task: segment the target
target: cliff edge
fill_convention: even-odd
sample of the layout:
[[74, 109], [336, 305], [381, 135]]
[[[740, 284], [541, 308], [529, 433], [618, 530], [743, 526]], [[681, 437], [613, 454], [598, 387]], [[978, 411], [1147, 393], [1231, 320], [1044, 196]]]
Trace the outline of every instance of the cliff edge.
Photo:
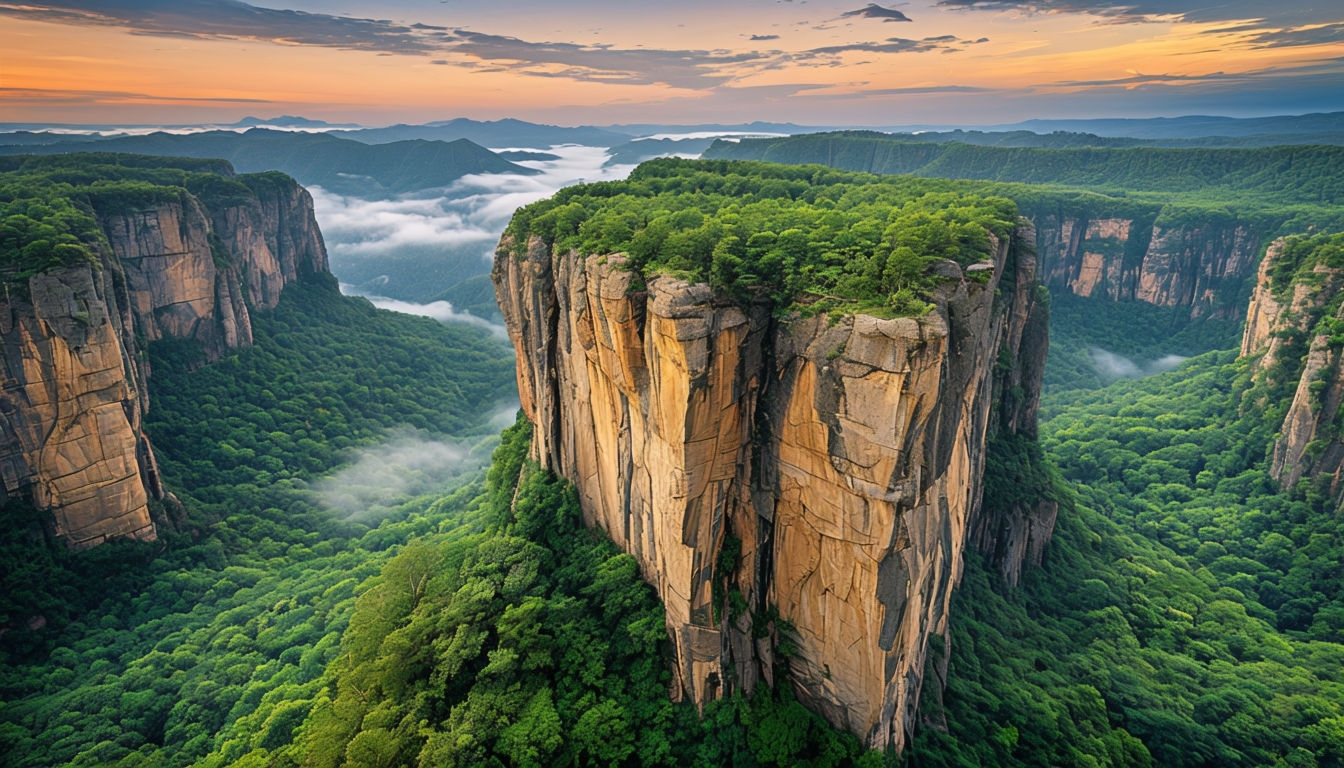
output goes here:
[[[150, 372], [145, 344], [163, 338], [188, 339], [198, 343], [207, 360], [252, 343], [249, 310], [274, 307], [286, 282], [326, 271], [326, 253], [307, 192], [287, 177], [266, 173], [233, 185], [228, 203], [211, 205], [182, 187], [160, 187], [151, 197], [65, 192], [78, 202], [69, 208], [88, 217], [81, 245], [86, 256], [38, 265], [21, 264], [24, 244], [5, 242], [4, 293], [0, 297], [0, 356], [4, 385], [0, 395], [0, 471], [7, 498], [22, 497], [53, 514], [52, 533], [74, 548], [91, 547], [114, 537], [156, 538], [147, 502], [163, 495], [152, 448], [140, 425], [148, 404], [145, 383]], [[10, 234], [30, 222], [36, 207], [6, 218]]]
[[[1268, 402], [1288, 401], [1271, 453], [1270, 474], [1288, 489], [1305, 480], [1318, 483], [1323, 494], [1344, 505], [1344, 366], [1344, 234], [1289, 238], [1272, 243], [1260, 267], [1248, 312], [1241, 352], [1243, 356], [1260, 356], [1253, 364], [1257, 385], [1250, 395]], [[1267, 396], [1266, 392], [1278, 392], [1279, 397]]]
[[523, 250], [505, 236], [492, 276], [515, 350], [522, 409], [535, 425], [533, 451], [540, 463], [576, 483], [587, 523], [601, 526], [638, 561], [665, 604], [667, 629], [674, 648], [675, 694], [700, 704], [735, 690], [750, 691], [760, 680], [773, 685], [776, 665], [784, 663], [799, 700], [874, 747], [902, 746], [911, 730], [928, 660], [931, 635], [946, 637], [949, 602], [968, 542], [977, 541], [1007, 577], [1014, 580], [1024, 560], [1038, 559], [1053, 529], [1055, 505], [1047, 500], [990, 510], [981, 503], [987, 440], [1000, 434], [1032, 439], [1045, 351], [1046, 308], [1038, 299], [1032, 230], [1024, 224], [1005, 238], [990, 236], [988, 260], [966, 266], [944, 258], [928, 265], [936, 279], [928, 311], [909, 318], [860, 313], [774, 314], [768, 301], [731, 299], [707, 285], [664, 273], [644, 279], [624, 253], [582, 255], [532, 237]]

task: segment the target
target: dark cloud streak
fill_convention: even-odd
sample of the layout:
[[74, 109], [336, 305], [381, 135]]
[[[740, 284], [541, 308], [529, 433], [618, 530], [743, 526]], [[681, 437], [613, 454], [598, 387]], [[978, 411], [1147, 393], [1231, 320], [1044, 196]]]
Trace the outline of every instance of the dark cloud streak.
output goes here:
[[444, 54], [456, 53], [475, 59], [495, 71], [507, 70], [535, 76], [562, 76], [584, 81], [636, 85], [659, 83], [690, 89], [708, 89], [733, 79], [719, 68], [731, 65], [768, 61], [774, 53], [691, 50], [623, 49], [605, 44], [584, 45], [571, 43], [533, 42], [511, 37], [422, 24], [399, 24], [391, 21], [262, 8], [234, 0], [37, 0], [20, 4], [0, 4], [0, 16], [74, 25], [120, 28], [136, 34], [207, 40], [249, 40], [391, 54], [432, 57], [435, 63], [446, 61]]
[[857, 17], [862, 18], [877, 19], [887, 22], [911, 22], [912, 20], [901, 11], [883, 7], [874, 3], [870, 3], [864, 8], [842, 13], [840, 17], [845, 18]]
[[1224, 0], [1214, 3], [1203, 0], [1129, 0], [1120, 4], [1109, 0], [937, 0], [938, 7], [976, 11], [1018, 11], [1028, 13], [1086, 13], [1108, 18], [1119, 23], [1143, 23], [1163, 17], [1174, 17], [1193, 22], [1254, 21], [1254, 29], [1270, 29], [1278, 27], [1296, 27], [1340, 22], [1344, 12], [1337, 3], [1269, 2], [1262, 0]]

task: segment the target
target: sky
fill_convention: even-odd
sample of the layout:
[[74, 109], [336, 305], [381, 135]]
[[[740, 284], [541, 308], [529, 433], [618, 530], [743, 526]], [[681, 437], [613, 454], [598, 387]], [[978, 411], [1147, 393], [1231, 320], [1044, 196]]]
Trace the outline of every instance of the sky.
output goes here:
[[1242, 117], [1344, 110], [1344, 2], [1335, 0], [1135, 0], [1124, 5], [1096, 0], [915, 0], [868, 3], [858, 0], [592, 0], [585, 2], [518, 0], [137, 0], [0, 0], [0, 122], [104, 124], [188, 124], [288, 115], [367, 125], [510, 117], [561, 125], [737, 123], [758, 120], [819, 126], [993, 125], [1033, 118], [1145, 117], [1196, 114]]

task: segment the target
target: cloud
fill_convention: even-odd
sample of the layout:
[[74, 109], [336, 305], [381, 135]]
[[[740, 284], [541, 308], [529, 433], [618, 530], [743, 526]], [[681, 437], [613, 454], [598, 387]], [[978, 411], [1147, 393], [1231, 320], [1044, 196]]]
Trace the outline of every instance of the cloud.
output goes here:
[[233, 97], [151, 95], [136, 92], [68, 89], [47, 89], [0, 87], [0, 100], [13, 106], [18, 102], [37, 102], [47, 105], [70, 104], [85, 106], [91, 103], [100, 104], [205, 104], [209, 103], [232, 104], [268, 104], [276, 103], [268, 99]]
[[[640, 85], [658, 83], [691, 89], [702, 89], [728, 82], [734, 76], [721, 69], [728, 66], [755, 63], [770, 57], [767, 53], [660, 49], [625, 49], [604, 45], [583, 45], [571, 43], [531, 42], [512, 37], [456, 29], [459, 40], [453, 47], [455, 51], [520, 73], [541, 76], [560, 76], [589, 81]], [[540, 67], [562, 66], [559, 72]]]
[[[550, 196], [562, 187], [583, 181], [624, 179], [634, 165], [606, 165], [609, 156], [606, 148], [566, 145], [547, 149], [548, 159], [518, 161], [522, 165], [538, 172], [534, 175], [488, 174], [466, 175], [433, 196], [371, 200], [334, 194], [317, 186], [311, 189], [317, 221], [324, 234], [332, 271], [345, 284], [345, 292], [365, 296], [378, 307], [450, 321], [476, 324], [500, 335], [503, 329], [482, 319], [493, 316], [489, 296], [477, 291], [465, 294], [449, 292], [455, 286], [489, 274], [496, 242], [515, 211], [522, 206]], [[475, 314], [461, 311], [465, 305]]]
[[749, 39], [752, 41], [768, 41], [780, 39], [780, 35], [774, 34], [752, 34]]
[[835, 100], [869, 99], [874, 97], [893, 96], [951, 94], [980, 94], [997, 92], [997, 89], [959, 85], [946, 85], [944, 86], [920, 86], [872, 89], [857, 88], [847, 92], [824, 92], [799, 94], [799, 98]]
[[1296, 27], [1341, 21], [1341, 10], [1336, 3], [1275, 3], [1262, 0], [1223, 0], [1213, 3], [1202, 0], [1129, 0], [1123, 3], [1116, 3], [1109, 0], [938, 0], [937, 6], [956, 9], [994, 11], [1014, 11], [1028, 13], [1074, 13], [1098, 16], [1122, 23], [1138, 23], [1174, 18], [1190, 22], [1256, 21], [1257, 29], [1288, 25]]
[[332, 194], [320, 187], [311, 187], [316, 207], [321, 211], [319, 222], [325, 237], [346, 254], [357, 255], [411, 245], [454, 245], [474, 242], [483, 243], [494, 241], [499, 233], [479, 222], [469, 222], [469, 212], [460, 209], [450, 197], [430, 199], [402, 198], [387, 200], [371, 200]]
[[443, 323], [458, 322], [482, 328], [489, 331], [495, 337], [504, 340], [508, 338], [506, 327], [469, 313], [456, 311], [450, 302], [441, 300], [427, 303], [418, 303], [365, 293], [347, 284], [340, 285], [343, 294], [361, 296], [378, 308], [400, 313], [432, 318]]
[[[1133, 72], [1125, 77], [1106, 79], [1062, 81], [1048, 85], [1038, 85], [1033, 89], [1039, 92], [1055, 87], [1070, 88], [1088, 88], [1102, 94], [1113, 89], [1138, 90], [1145, 89], [1150, 91], [1168, 86], [1181, 86], [1174, 90], [1188, 97], [1201, 93], [1217, 93], [1235, 89], [1248, 96], [1256, 90], [1272, 90], [1283, 94], [1296, 93], [1299, 97], [1326, 89], [1322, 95], [1338, 92], [1332, 87], [1344, 73], [1344, 58], [1336, 58], [1293, 67], [1272, 67], [1235, 73], [1216, 72], [1200, 74], [1148, 74]], [[1198, 92], [1193, 86], [1200, 86], [1204, 89]]]
[[383, 20], [264, 8], [235, 0], [38, 0], [0, 5], [0, 15], [67, 25], [116, 27], [137, 34], [208, 40], [241, 40], [428, 57], [435, 63], [448, 62], [445, 54], [458, 54], [462, 66], [482, 67], [544, 77], [563, 77], [580, 81], [642, 85], [660, 83], [687, 89], [708, 89], [734, 78], [725, 68], [769, 59], [772, 53], [642, 48], [623, 49], [608, 45], [526, 41], [519, 38], [423, 24], [401, 24]]
[[1088, 351], [1094, 367], [1104, 380], [1113, 380], [1123, 378], [1140, 378], [1174, 369], [1189, 358], [1171, 354], [1155, 360], [1140, 363], [1125, 357], [1098, 347], [1090, 347]]
[[871, 42], [853, 43], [810, 49], [803, 55], [828, 56], [851, 52], [861, 52], [886, 54], [909, 53], [913, 52], [918, 53], [945, 50], [961, 50], [962, 43], [952, 36], [946, 35], [918, 40], [902, 38], [889, 38], [882, 42]]
[[405, 502], [411, 496], [439, 491], [452, 480], [480, 467], [484, 462], [483, 457], [473, 453], [469, 445], [457, 442], [430, 440], [408, 428], [391, 435], [387, 441], [373, 448], [362, 450], [349, 465], [332, 475], [316, 480], [312, 485], [324, 507], [346, 517], [367, 518], [376, 517], [379, 508], [385, 509]]
[[55, 2], [35, 1], [0, 5], [0, 14], [40, 21], [85, 26], [105, 26], [123, 28], [140, 34], [197, 39], [241, 39], [417, 55], [439, 50], [452, 34], [439, 28], [399, 25], [388, 21], [258, 7], [236, 0], [62, 0]]
[[911, 22], [912, 20], [899, 10], [886, 8], [870, 2], [865, 8], [842, 13], [841, 18], [857, 17], [873, 19], [879, 19], [885, 22]]
[[1344, 21], [1323, 24], [1260, 31], [1249, 41], [1254, 47], [1273, 48], [1318, 45], [1344, 42]]

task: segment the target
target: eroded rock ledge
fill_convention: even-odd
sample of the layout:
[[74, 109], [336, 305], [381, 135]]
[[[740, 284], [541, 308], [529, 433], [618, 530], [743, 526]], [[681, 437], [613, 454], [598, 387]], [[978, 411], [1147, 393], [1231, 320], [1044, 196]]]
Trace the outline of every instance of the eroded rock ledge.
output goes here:
[[291, 180], [273, 181], [247, 201], [212, 211], [184, 192], [182, 203], [163, 203], [130, 212], [101, 213], [96, 217], [110, 247], [100, 249], [97, 265], [66, 267], [34, 275], [22, 283], [6, 282], [0, 301], [0, 361], [4, 384], [0, 396], [0, 472], [7, 497], [26, 497], [38, 508], [52, 510], [54, 534], [76, 549], [93, 546], [115, 537], [154, 539], [156, 532], [148, 511], [148, 499], [162, 495], [152, 449], [141, 429], [142, 416], [149, 406], [145, 384], [149, 372], [144, 343], [163, 338], [195, 339], [210, 360], [253, 341], [249, 309], [274, 307], [285, 284], [302, 276], [327, 272], [327, 254], [313, 215], [311, 196]]
[[935, 265], [942, 278], [935, 309], [920, 318], [881, 319], [865, 315], [774, 318], [765, 304], [740, 306], [714, 294], [708, 286], [657, 275], [636, 291], [622, 256], [555, 253], [534, 237], [520, 259], [506, 240], [498, 251], [493, 278], [516, 354], [522, 408], [535, 425], [533, 453], [542, 464], [576, 483], [588, 524], [600, 525], [638, 561], [664, 601], [676, 675], [674, 695], [704, 701], [773, 681], [774, 649], [782, 633], [798, 651], [786, 661], [799, 699], [833, 723], [861, 735], [872, 747], [902, 746], [913, 725], [932, 635], [946, 636], [950, 595], [961, 574], [963, 547], [974, 541], [1014, 581], [1024, 560], [1038, 559], [1053, 529], [1055, 507], [1050, 501], [990, 513], [981, 504], [987, 436], [1000, 433], [1033, 438], [1048, 324], [1044, 304], [1037, 300], [1033, 231], [1024, 225], [1008, 240], [994, 242], [988, 281], [949, 261]]

